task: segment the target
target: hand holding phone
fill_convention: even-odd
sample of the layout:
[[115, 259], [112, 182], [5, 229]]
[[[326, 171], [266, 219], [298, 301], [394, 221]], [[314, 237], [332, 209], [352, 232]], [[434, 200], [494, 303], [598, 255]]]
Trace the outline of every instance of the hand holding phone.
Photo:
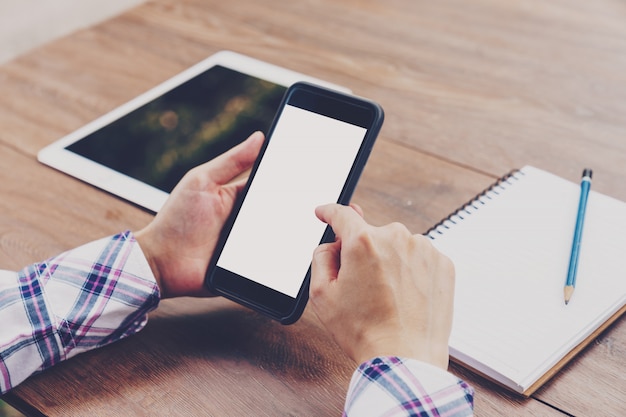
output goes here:
[[348, 203], [367, 160], [383, 121], [383, 112], [380, 106], [370, 101], [305, 83], [296, 83], [287, 91], [245, 188], [224, 228], [206, 275], [207, 286], [212, 291], [263, 313], [285, 324], [293, 323], [299, 318], [307, 302], [311, 260], [314, 250], [319, 244], [333, 239], [332, 231], [315, 217], [315, 208], [326, 203]]

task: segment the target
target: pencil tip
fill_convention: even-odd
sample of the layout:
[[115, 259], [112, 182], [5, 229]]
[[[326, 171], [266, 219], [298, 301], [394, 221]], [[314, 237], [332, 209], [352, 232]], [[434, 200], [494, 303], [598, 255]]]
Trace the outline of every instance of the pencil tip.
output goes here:
[[564, 300], [566, 305], [568, 304], [571, 298], [574, 291], [574, 286], [568, 285], [567, 284], [564, 288]]

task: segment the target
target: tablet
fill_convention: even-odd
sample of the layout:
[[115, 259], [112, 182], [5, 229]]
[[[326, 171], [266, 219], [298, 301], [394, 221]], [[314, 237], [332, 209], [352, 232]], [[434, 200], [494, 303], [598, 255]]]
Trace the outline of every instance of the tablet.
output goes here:
[[287, 87], [299, 81], [307, 81], [341, 91], [349, 92], [344, 88], [315, 78], [230, 51], [222, 51], [204, 60], [152, 89], [44, 148], [37, 154], [40, 162], [95, 186], [153, 212], [158, 212], [174, 187], [188, 170], [213, 158], [241, 142], [257, 129], [267, 133]]

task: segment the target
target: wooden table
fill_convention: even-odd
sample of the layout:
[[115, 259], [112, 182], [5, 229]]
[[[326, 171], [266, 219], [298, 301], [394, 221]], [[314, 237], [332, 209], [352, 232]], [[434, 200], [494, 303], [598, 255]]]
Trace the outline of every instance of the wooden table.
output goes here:
[[[85, 242], [129, 228], [136, 231], [152, 219], [149, 213], [36, 162], [37, 150], [220, 49], [230, 49], [350, 87], [354, 92], [382, 103], [387, 120], [355, 195], [371, 223], [404, 222], [413, 232], [422, 232], [512, 168], [532, 164], [577, 182], [583, 166], [594, 167], [594, 189], [626, 201], [626, 4], [619, 0], [496, 1], [340, 0], [277, 1], [158, 0], [149, 2], [119, 17], [47, 45], [0, 67], [0, 267], [16, 269]], [[28, 380], [4, 398], [32, 415], [69, 416], [189, 415], [339, 416], [354, 365], [339, 351], [308, 309], [300, 322], [287, 328], [223, 300], [193, 300], [164, 301], [142, 333], [101, 350], [84, 354]], [[450, 367], [476, 387], [476, 414], [481, 416], [520, 415], [552, 416], [571, 415], [617, 416], [626, 414], [626, 321], [623, 317], [530, 399], [520, 399], [455, 366]]]

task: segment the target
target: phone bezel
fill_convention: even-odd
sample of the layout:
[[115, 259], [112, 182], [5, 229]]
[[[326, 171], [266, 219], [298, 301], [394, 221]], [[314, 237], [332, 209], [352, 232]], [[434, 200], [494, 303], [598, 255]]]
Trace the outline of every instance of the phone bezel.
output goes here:
[[[297, 82], [286, 91], [259, 155], [251, 171], [247, 184], [238, 197], [233, 210], [224, 226], [206, 275], [206, 285], [211, 291], [262, 313], [284, 324], [291, 324], [300, 317], [308, 300], [309, 284], [311, 269], [310, 265], [301, 285], [298, 295], [294, 298], [225, 269], [221, 268], [216, 265], [232, 227], [244, 201], [262, 158], [271, 140], [272, 134], [285, 106], [290, 105], [366, 128], [366, 133], [349, 173], [345, 181], [337, 203], [348, 205], [383, 122], [384, 114], [380, 105], [369, 100], [339, 92], [304, 82]], [[319, 243], [329, 242], [335, 239], [331, 229], [327, 227]]]

